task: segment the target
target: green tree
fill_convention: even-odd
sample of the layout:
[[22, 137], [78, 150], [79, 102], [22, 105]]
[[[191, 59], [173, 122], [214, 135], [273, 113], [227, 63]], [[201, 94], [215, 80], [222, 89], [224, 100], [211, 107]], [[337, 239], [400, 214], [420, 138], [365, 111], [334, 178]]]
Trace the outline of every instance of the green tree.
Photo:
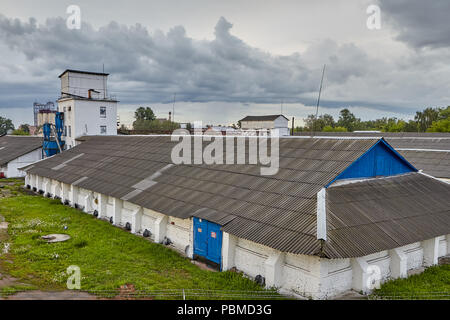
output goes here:
[[4, 135], [5, 134], [10, 130], [14, 130], [14, 126], [12, 122], [12, 120], [5, 118], [0, 116], [0, 135]]
[[15, 129], [17, 130], [12, 130], [14, 131], [10, 134], [15, 135], [22, 135], [20, 136], [26, 135], [30, 135], [30, 133], [25, 131], [21, 129]]
[[30, 133], [30, 129], [28, 124], [21, 124], [18, 129], [29, 134]]
[[152, 109], [149, 107], [143, 108], [145, 107], [140, 107], [136, 109], [135, 114], [135, 119], [138, 120], [151, 120], [151, 121], [156, 119], [156, 117]]
[[328, 125], [324, 127], [322, 131], [325, 132], [347, 132], [347, 129], [345, 127], [341, 127], [339, 126], [333, 127]]
[[444, 108], [439, 109], [438, 118], [438, 120], [433, 122], [429, 128], [426, 130], [429, 132], [450, 132], [450, 106], [448, 106], [448, 107], [444, 109]]
[[416, 132], [418, 131], [418, 127], [417, 122], [413, 120], [409, 120], [405, 125], [404, 130], [406, 132]]
[[133, 129], [136, 130], [146, 130], [154, 132], [163, 132], [172, 131], [176, 129], [181, 128], [180, 127], [179, 123], [172, 122], [167, 120], [163, 121], [155, 120], [136, 120], [133, 124]]
[[445, 119], [433, 122], [433, 123], [430, 128], [428, 128], [427, 132], [450, 132], [450, 117], [449, 119]]
[[433, 108], [429, 107], [420, 112], [420, 111], [416, 112], [415, 119], [418, 125], [418, 128], [420, 132], [425, 132], [431, 126], [433, 122], [439, 120], [439, 108]]
[[329, 114], [325, 114], [321, 115], [316, 119], [315, 120], [315, 115], [311, 114], [309, 115], [308, 115], [306, 119], [304, 119], [306, 129], [307, 127], [311, 132], [312, 130], [317, 131], [323, 131], [324, 127], [328, 126], [333, 127], [335, 126], [335, 122], [333, 117]]
[[349, 131], [354, 131], [355, 129], [359, 129], [359, 125], [361, 121], [358, 117], [357, 119], [353, 113], [352, 113], [347, 109], [342, 109], [340, 112], [339, 121], [338, 119], [337, 126], [338, 126], [346, 128]]
[[406, 122], [403, 120], [398, 120], [398, 119], [394, 117], [395, 118], [389, 118], [387, 124], [383, 129], [383, 131], [388, 132], [403, 132], [406, 125]]

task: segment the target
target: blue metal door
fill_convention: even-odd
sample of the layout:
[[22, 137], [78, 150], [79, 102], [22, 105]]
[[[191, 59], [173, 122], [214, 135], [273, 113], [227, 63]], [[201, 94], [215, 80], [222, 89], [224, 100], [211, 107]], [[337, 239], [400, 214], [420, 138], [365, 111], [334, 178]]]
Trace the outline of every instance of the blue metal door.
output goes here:
[[207, 222], [208, 221], [197, 218], [194, 217], [194, 253], [201, 256], [205, 257], [207, 256], [208, 248], [208, 243], [207, 239], [208, 233], [208, 227]]
[[208, 222], [208, 250], [207, 259], [216, 263], [221, 264], [221, 260], [222, 240], [222, 232], [219, 225]]
[[194, 254], [198, 255], [207, 259], [220, 265], [221, 263], [222, 239], [222, 232], [220, 229], [220, 225], [210, 222], [206, 220], [194, 217]]

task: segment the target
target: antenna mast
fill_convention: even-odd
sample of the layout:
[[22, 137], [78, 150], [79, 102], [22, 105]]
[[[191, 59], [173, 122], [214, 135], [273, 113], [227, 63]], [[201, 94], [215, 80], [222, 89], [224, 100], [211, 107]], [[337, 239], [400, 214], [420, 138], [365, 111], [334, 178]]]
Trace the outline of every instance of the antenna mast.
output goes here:
[[174, 121], [175, 119], [175, 107], [176, 93], [174, 94], [173, 105], [172, 120], [172, 122], [176, 122]]
[[311, 136], [313, 137], [315, 133], [316, 122], [317, 120], [319, 107], [321, 94], [323, 82], [326, 65], [324, 63], [322, 74], [319, 91], [317, 103], [315, 116], [313, 122], [312, 130], [311, 132]]

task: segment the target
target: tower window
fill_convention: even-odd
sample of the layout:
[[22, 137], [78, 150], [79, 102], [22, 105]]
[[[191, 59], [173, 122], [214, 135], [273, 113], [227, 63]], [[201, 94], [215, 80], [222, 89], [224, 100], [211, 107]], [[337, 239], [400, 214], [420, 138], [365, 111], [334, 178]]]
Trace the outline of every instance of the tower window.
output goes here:
[[102, 106], [100, 108], [100, 117], [102, 118], [106, 118], [106, 107]]
[[100, 134], [106, 134], [107, 133], [107, 129], [106, 126], [100, 126]]

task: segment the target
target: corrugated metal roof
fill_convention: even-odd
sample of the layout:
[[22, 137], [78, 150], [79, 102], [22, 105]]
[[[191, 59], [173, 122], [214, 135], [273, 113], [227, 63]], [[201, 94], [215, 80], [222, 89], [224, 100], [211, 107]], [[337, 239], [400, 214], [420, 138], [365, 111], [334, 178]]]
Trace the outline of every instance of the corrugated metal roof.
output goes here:
[[[412, 133], [408, 132], [396, 133], [385, 132], [381, 133], [347, 132], [316, 132], [314, 136], [323, 137], [385, 137], [387, 142], [393, 147], [412, 164], [416, 168], [422, 170], [426, 173], [439, 178], [445, 178], [450, 179], [450, 133]], [[303, 132], [296, 135], [308, 137], [311, 133]]]
[[0, 137], [0, 167], [15, 159], [32, 151], [42, 147], [43, 139], [42, 137], [30, 136], [16, 136], [6, 135]]
[[278, 118], [279, 117], [284, 117], [287, 121], [288, 119], [283, 115], [279, 114], [277, 115], [272, 115], [254, 116], [247, 116], [240, 120], [241, 121], [272, 121]]
[[450, 185], [419, 173], [411, 173], [400, 176], [373, 179], [336, 186], [332, 186], [327, 189], [327, 240], [324, 250], [326, 256], [332, 258], [339, 258], [358, 257], [381, 251], [399, 247], [450, 233]]
[[[277, 174], [270, 176], [261, 176], [259, 165], [175, 165], [167, 167], [172, 162], [170, 157], [173, 146], [178, 142], [172, 142], [169, 136], [92, 136], [83, 138], [83, 143], [58, 155], [38, 163], [28, 169], [29, 173], [55, 179], [70, 184], [84, 177], [77, 185], [86, 189], [120, 198], [125, 198], [130, 202], [169, 215], [182, 218], [197, 216], [222, 225], [225, 231], [243, 238], [281, 250], [294, 253], [315, 254], [319, 249], [319, 243], [316, 238], [316, 194], [321, 188], [377, 142], [377, 139], [280, 139], [280, 168]], [[133, 193], [137, 185], [142, 185], [142, 181], [146, 181], [151, 178], [154, 184], [146, 184], [141, 193]]]
[[[450, 138], [450, 133], [440, 132], [372, 132], [314, 132], [314, 136], [337, 137], [381, 137], [404, 138], [414, 138], [418, 137], [423, 138], [434, 138], [438, 137], [445, 138]], [[304, 132], [296, 132], [295, 135], [300, 136], [311, 136], [311, 132], [308, 131]]]
[[400, 153], [417, 168], [422, 170], [426, 173], [439, 178], [450, 178], [450, 151], [436, 151], [414, 150], [399, 150]]

